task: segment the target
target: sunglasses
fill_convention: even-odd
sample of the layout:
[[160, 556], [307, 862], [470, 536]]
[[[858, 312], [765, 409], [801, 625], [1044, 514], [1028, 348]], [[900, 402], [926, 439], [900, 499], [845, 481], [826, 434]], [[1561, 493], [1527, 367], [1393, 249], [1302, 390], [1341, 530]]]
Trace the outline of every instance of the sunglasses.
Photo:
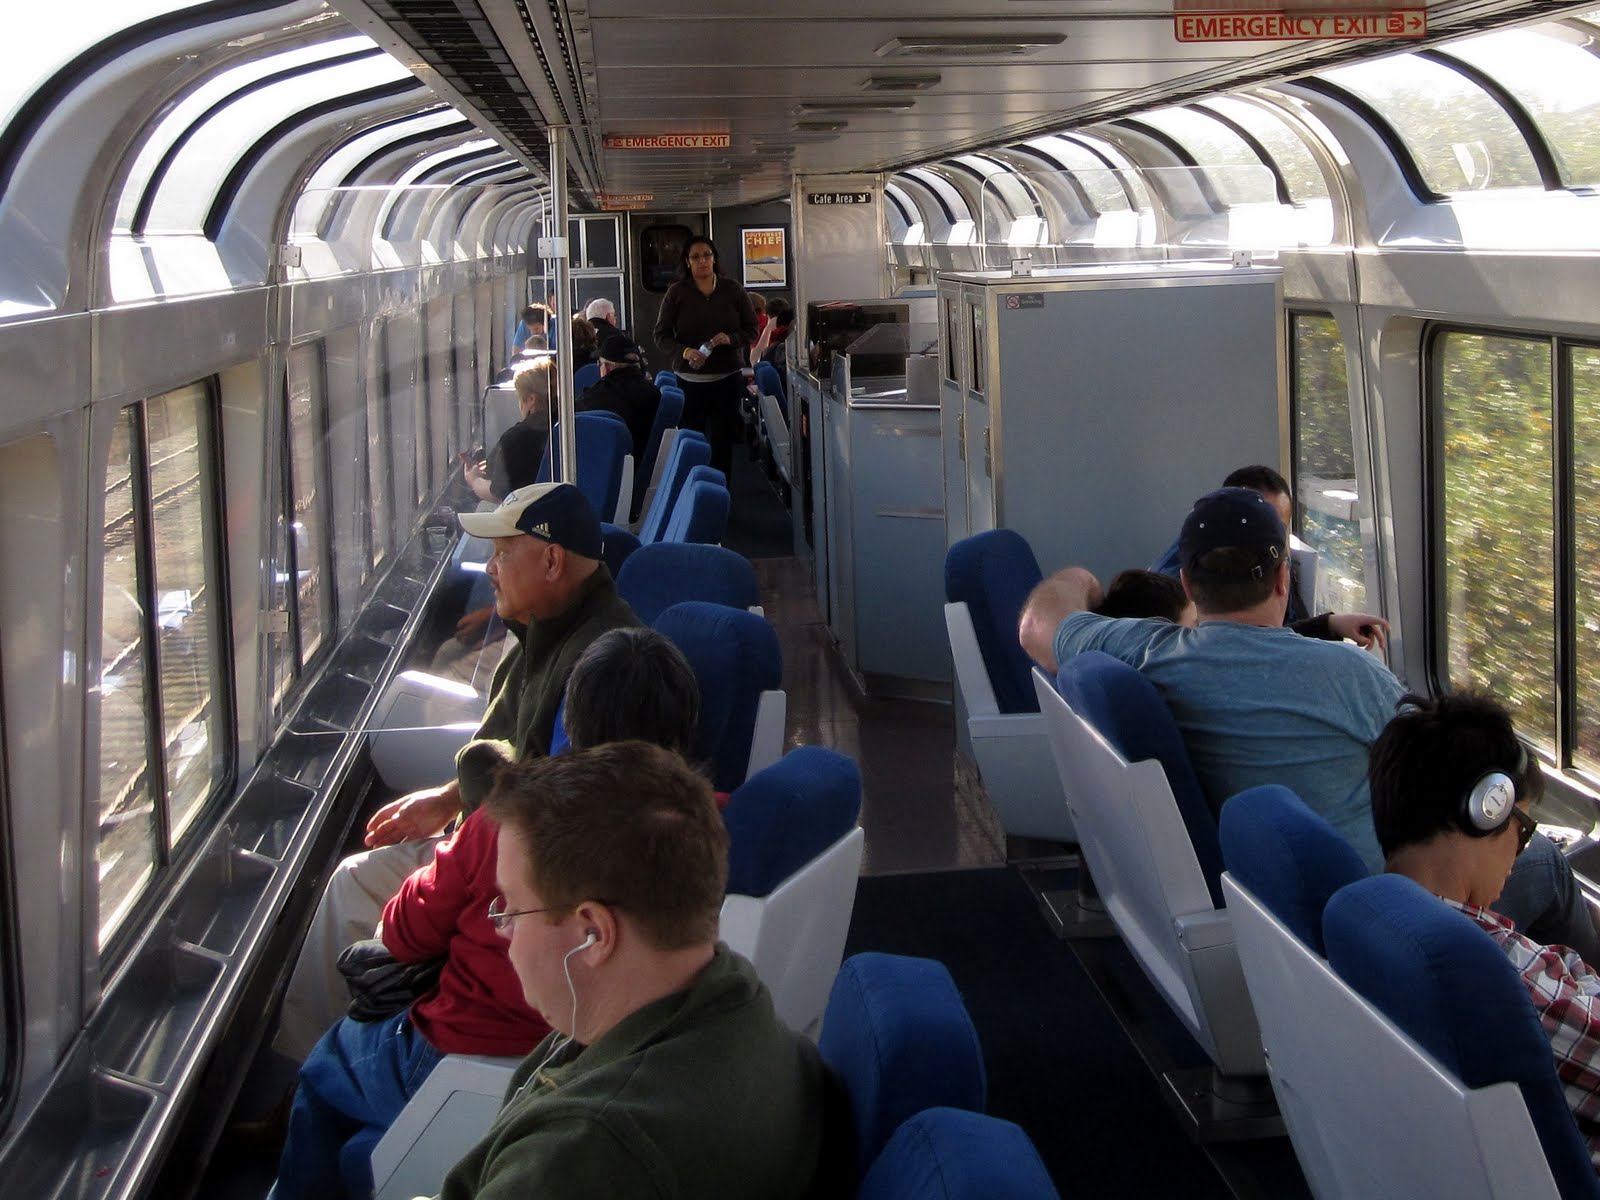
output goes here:
[[1537, 823], [1521, 806], [1513, 805], [1511, 812], [1512, 819], [1517, 823], [1517, 854], [1521, 854], [1525, 850], [1537, 828]]

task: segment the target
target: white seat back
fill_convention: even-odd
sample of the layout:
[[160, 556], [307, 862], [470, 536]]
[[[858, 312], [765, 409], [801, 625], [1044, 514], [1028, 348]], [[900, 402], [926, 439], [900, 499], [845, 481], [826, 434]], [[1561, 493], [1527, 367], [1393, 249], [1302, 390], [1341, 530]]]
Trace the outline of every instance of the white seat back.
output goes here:
[[784, 754], [783, 744], [786, 719], [786, 692], [781, 689], [762, 690], [759, 697], [748, 762], [744, 778], [749, 778], [779, 760]]
[[864, 846], [864, 831], [857, 825], [767, 896], [758, 898], [729, 893], [721, 909], [720, 939], [749, 960], [771, 992], [778, 1016], [791, 1028], [814, 1039], [820, 1031], [822, 1017], [842, 956], [851, 917]]
[[1258, 1013], [1274, 1092], [1305, 1177], [1319, 1200], [1395, 1197], [1447, 1200], [1554, 1200], [1558, 1193], [1519, 1089], [1509, 1082], [1470, 1090], [1335, 974], [1326, 961], [1306, 947], [1257, 898], [1225, 872], [1223, 887], [1248, 985]]
[[420, 671], [405, 671], [393, 678], [378, 701], [370, 725], [369, 747], [375, 769], [386, 785], [404, 792], [437, 785], [455, 775], [455, 754], [469, 741], [482, 720], [488, 699], [469, 686]]
[[520, 404], [514, 388], [510, 383], [489, 385], [484, 392], [484, 447], [486, 451], [491, 450], [505, 432], [522, 419]]
[[769, 442], [774, 463], [785, 482], [790, 482], [790, 436], [787, 424], [777, 398], [767, 393], [759, 393], [759, 402], [761, 417]]
[[452, 1055], [442, 1058], [374, 1148], [371, 1157], [376, 1200], [410, 1200], [414, 1197], [438, 1195], [446, 1174], [487, 1132], [501, 1106], [512, 1074], [523, 1059]]
[[968, 605], [964, 601], [948, 603], [943, 607], [955, 671], [955, 681], [967, 719], [968, 731], [983, 787], [1003, 830], [1009, 835], [1072, 842], [1078, 840], [1041, 716], [1034, 713], [1001, 713], [980, 650]]
[[1091, 725], [1071, 709], [1046, 677], [1035, 668], [1034, 681], [1048, 735], [1082, 849], [1105, 907], [1141, 968], [1224, 1074], [1260, 1074], [1265, 1070], [1257, 1025], [1248, 999], [1226, 911], [1215, 908], [1161, 764], [1153, 760], [1129, 764]]

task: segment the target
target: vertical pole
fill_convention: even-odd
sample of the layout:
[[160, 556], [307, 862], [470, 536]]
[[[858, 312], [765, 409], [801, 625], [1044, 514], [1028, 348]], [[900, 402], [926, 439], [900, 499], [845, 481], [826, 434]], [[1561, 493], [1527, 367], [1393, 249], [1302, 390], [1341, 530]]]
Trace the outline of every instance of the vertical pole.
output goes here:
[[551, 240], [557, 307], [549, 316], [556, 344], [555, 365], [558, 399], [556, 417], [561, 429], [559, 462], [555, 466], [559, 481], [576, 483], [575, 399], [573, 382], [572, 327], [567, 310], [570, 293], [570, 263], [567, 244], [568, 222], [566, 178], [566, 126], [551, 125], [548, 130], [551, 188], [550, 194]]

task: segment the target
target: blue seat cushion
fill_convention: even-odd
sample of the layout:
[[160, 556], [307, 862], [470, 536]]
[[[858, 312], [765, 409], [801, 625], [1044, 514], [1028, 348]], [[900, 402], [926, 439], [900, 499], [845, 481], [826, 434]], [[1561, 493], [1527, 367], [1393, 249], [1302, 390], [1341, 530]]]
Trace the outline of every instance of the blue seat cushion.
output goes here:
[[1018, 1125], [989, 1116], [952, 1107], [936, 1107], [917, 1113], [901, 1124], [863, 1178], [857, 1200], [1060, 1200], [1033, 1142]]
[[1322, 919], [1327, 902], [1338, 890], [1369, 875], [1359, 855], [1324, 819], [1310, 810], [1292, 791], [1279, 785], [1264, 785], [1242, 791], [1225, 802], [1219, 823], [1219, 839], [1224, 862], [1231, 875], [1257, 898], [1305, 945], [1323, 956]]
[[730, 838], [728, 892], [755, 897], [766, 896], [838, 840], [855, 825], [860, 810], [861, 782], [858, 766], [846, 756], [820, 747], [803, 745], [745, 781], [734, 790], [723, 813]]
[[1470, 1089], [1505, 1081], [1518, 1085], [1562, 1197], [1600, 1197], [1600, 1188], [1585, 1145], [1572, 1118], [1555, 1070], [1550, 1044], [1516, 969], [1484, 930], [1404, 876], [1385, 873], [1343, 887], [1328, 903], [1322, 923], [1329, 964], [1341, 977]]
[[945, 590], [947, 602], [965, 602], [971, 615], [976, 637], [1001, 713], [1037, 712], [1038, 705], [1031, 681], [1031, 663], [1018, 641], [1018, 621], [1028, 595], [1043, 577], [1027, 541], [1010, 529], [994, 529], [959, 541], [948, 549], [945, 561]]

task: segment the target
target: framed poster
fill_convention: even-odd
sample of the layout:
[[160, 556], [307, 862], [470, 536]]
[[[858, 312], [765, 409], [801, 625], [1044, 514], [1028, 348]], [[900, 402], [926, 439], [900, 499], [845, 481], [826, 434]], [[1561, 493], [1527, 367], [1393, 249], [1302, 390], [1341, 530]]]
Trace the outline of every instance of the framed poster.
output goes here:
[[748, 226], [741, 228], [742, 285], [746, 288], [787, 288], [787, 226]]

